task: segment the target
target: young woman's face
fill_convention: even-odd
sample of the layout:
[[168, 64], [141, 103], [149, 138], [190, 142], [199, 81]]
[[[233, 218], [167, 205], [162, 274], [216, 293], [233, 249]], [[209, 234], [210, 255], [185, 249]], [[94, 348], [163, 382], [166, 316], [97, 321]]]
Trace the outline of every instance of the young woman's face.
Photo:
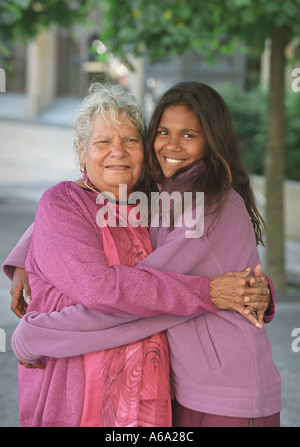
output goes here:
[[183, 105], [169, 106], [163, 113], [157, 130], [157, 134], [154, 143], [154, 149], [159, 163], [166, 178], [172, 176], [177, 170], [190, 164], [202, 158], [204, 155], [206, 140], [203, 128], [192, 110]]

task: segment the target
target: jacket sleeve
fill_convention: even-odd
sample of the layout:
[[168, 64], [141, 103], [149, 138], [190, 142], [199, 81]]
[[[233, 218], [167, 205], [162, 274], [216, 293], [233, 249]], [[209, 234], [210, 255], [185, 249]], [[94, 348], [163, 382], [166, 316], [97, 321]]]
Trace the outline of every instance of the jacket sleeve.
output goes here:
[[69, 186], [70, 182], [64, 182], [47, 191], [41, 199], [36, 215], [34, 233], [26, 265], [28, 271], [38, 271], [43, 279], [54, 286], [63, 294], [71, 299], [73, 304], [80, 304], [89, 308], [109, 313], [124, 313], [146, 317], [161, 314], [186, 315], [196, 315], [208, 311], [217, 312], [216, 308], [211, 304], [209, 293], [209, 279], [170, 272], [162, 272], [151, 267], [141, 266], [134, 268], [123, 266], [116, 266], [108, 267], [106, 258], [100, 243], [100, 229], [97, 225], [95, 216], [89, 216], [90, 210], [85, 208], [85, 200], [78, 198], [78, 194]]
[[161, 315], [148, 318], [142, 318], [120, 314], [108, 315], [77, 305], [68, 307], [59, 312], [53, 312], [49, 314], [39, 314], [35, 312], [30, 312], [24, 316], [13, 334], [11, 342], [14, 353], [19, 360], [28, 363], [34, 363], [42, 357], [64, 358], [112, 348], [140, 340], [149, 336], [186, 321], [193, 317], [185, 317]]
[[15, 267], [20, 267], [25, 268], [25, 261], [28, 253], [33, 231], [34, 224], [32, 224], [26, 231], [16, 245], [12, 250], [2, 265], [3, 271], [10, 280], [12, 280], [14, 273]]
[[[139, 265], [143, 265], [156, 268], [162, 271], [168, 270], [189, 275], [194, 274], [200, 261], [206, 257], [211, 249], [209, 245], [203, 243], [194, 238], [186, 238], [186, 227], [182, 225], [170, 232], [166, 231], [163, 238], [153, 252], [144, 259]], [[264, 322], [267, 323], [271, 322], [275, 314], [275, 290], [272, 280], [266, 275], [269, 285], [271, 301], [268, 311], [264, 317]]]

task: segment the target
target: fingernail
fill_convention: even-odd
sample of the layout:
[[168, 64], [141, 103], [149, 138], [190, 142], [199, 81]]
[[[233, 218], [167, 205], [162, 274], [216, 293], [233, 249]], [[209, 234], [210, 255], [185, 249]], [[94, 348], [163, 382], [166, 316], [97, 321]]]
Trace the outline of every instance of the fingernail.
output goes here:
[[25, 300], [26, 304], [29, 304], [31, 300], [31, 298], [32, 297], [29, 296], [25, 297]]
[[256, 323], [256, 327], [260, 329], [264, 326], [260, 323]]
[[249, 297], [245, 297], [244, 300], [244, 302], [249, 302], [250, 300], [250, 298]]

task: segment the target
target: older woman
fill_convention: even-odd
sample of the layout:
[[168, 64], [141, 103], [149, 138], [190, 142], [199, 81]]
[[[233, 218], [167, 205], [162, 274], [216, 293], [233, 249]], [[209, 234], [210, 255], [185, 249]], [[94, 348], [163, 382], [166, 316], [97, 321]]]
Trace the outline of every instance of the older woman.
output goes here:
[[[49, 312], [79, 303], [88, 307], [108, 312], [124, 312], [146, 316], [151, 316], [160, 313], [194, 315], [209, 311], [216, 314], [216, 307], [211, 303], [208, 291], [209, 281], [205, 278], [160, 272], [148, 267], [130, 268], [151, 252], [147, 228], [139, 226], [119, 225], [122, 218], [122, 204], [116, 204], [118, 226], [99, 226], [97, 219], [99, 210], [111, 200], [110, 193], [119, 201], [120, 184], [124, 185], [128, 195], [133, 192], [141, 173], [143, 161], [142, 119], [136, 115], [137, 105], [129, 101], [130, 97], [116, 87], [108, 90], [98, 86], [86, 102], [82, 114], [91, 127], [83, 132], [80, 125], [78, 143], [83, 171], [83, 178], [79, 183], [63, 182], [47, 191], [41, 200], [37, 212], [34, 231], [26, 266], [29, 273], [33, 298], [27, 311]], [[20, 369], [20, 409], [22, 425], [151, 425], [170, 425], [168, 371], [168, 351], [164, 332], [116, 350], [65, 359], [48, 359], [44, 370]], [[211, 289], [215, 286], [218, 291], [225, 278], [211, 281]], [[154, 352], [155, 371], [151, 369], [150, 352]], [[171, 325], [166, 316], [164, 328], [176, 324], [176, 317]], [[100, 190], [108, 202], [98, 200]], [[157, 327], [152, 325], [149, 334]]]

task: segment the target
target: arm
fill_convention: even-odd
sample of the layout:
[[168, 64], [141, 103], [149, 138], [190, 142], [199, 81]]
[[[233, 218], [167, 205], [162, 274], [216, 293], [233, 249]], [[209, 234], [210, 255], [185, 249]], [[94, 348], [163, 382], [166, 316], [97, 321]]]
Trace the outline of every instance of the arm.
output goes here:
[[111, 315], [105, 314], [85, 308], [80, 305], [67, 307], [60, 312], [53, 312], [49, 314], [39, 314], [35, 312], [30, 312], [23, 317], [12, 336], [12, 348], [17, 358], [25, 363], [33, 364], [44, 356], [58, 358], [64, 358], [112, 348], [140, 340], [149, 336], [186, 321], [193, 317], [185, 317], [161, 315], [155, 317], [145, 318], [117, 314]]
[[25, 268], [25, 263], [31, 241], [34, 224], [32, 224], [26, 231], [3, 263], [2, 268], [7, 277], [12, 280], [10, 292], [12, 298], [11, 303], [11, 310], [20, 318], [25, 314], [30, 298], [31, 293]]
[[36, 215], [34, 233], [26, 265], [28, 271], [38, 271], [42, 278], [72, 300], [73, 304], [81, 304], [89, 308], [109, 313], [124, 313], [142, 316], [151, 316], [159, 314], [195, 315], [207, 311], [216, 312], [217, 310], [211, 303], [209, 293], [209, 280], [205, 278], [198, 278], [191, 276], [159, 271], [149, 267], [141, 266], [134, 268], [123, 266], [113, 266], [109, 268], [100, 243], [101, 237], [101, 230], [97, 225], [95, 215], [91, 216], [91, 210], [86, 207], [86, 192], [78, 191], [79, 187], [69, 182], [64, 182], [47, 191], [41, 199]]
[[[254, 276], [250, 278], [249, 276], [251, 268], [239, 273], [234, 273], [230, 272], [210, 279], [210, 294], [212, 302], [218, 309], [231, 310], [235, 310], [242, 314], [254, 325], [261, 327], [264, 313], [270, 302], [270, 296], [267, 279], [262, 278], [261, 267], [259, 264], [254, 270]], [[196, 239], [190, 239], [185, 237], [186, 227], [183, 226], [174, 228], [172, 232], [167, 232], [156, 240], [156, 249], [142, 261], [140, 265], [154, 266], [161, 270], [169, 270], [186, 274], [199, 274], [198, 265], [208, 257], [211, 251], [211, 246], [200, 238]], [[248, 309], [252, 307], [259, 310], [260, 314], [258, 320]], [[155, 230], [151, 230], [154, 235], [154, 244], [155, 242]]]
[[12, 280], [16, 266], [17, 267], [25, 268], [25, 262], [31, 241], [33, 230], [34, 224], [31, 225], [25, 232], [16, 245], [10, 253], [2, 265], [3, 272], [5, 273], [8, 278]]
[[[85, 352], [116, 346], [112, 343], [122, 344], [148, 336], [150, 334], [146, 328], [146, 323], [154, 324], [152, 319], [140, 320], [136, 324], [140, 324], [141, 332], [137, 331], [132, 319], [132, 326], [123, 326], [126, 335], [134, 334], [134, 338], [130, 339], [122, 336], [120, 340], [116, 342], [114, 331], [117, 325], [113, 325], [111, 335], [108, 337], [109, 345], [103, 345], [103, 340], [101, 340], [101, 321], [109, 316], [98, 314], [86, 309], [82, 309], [82, 316], [95, 318], [92, 322], [94, 326], [90, 326], [89, 320], [85, 319], [81, 327], [78, 322], [82, 321], [80, 314], [75, 315], [81, 309], [77, 306], [68, 308], [69, 309], [60, 313], [55, 312], [50, 315], [44, 314], [38, 315], [32, 314], [27, 318], [23, 320], [17, 335], [14, 339], [19, 340], [19, 357], [25, 359], [26, 349], [33, 353], [30, 343], [34, 346], [35, 340], [39, 340], [38, 346], [41, 350], [37, 351], [45, 355], [61, 356], [62, 352], [64, 356], [75, 355]], [[187, 255], [186, 248], [186, 241], [175, 231], [169, 234], [164, 244], [160, 247], [158, 259], [156, 263], [162, 269], [170, 266], [172, 269], [180, 268], [187, 273], [193, 273], [195, 269], [200, 261], [199, 256], [203, 257], [206, 253], [197, 248], [197, 256], [188, 256], [189, 263], [178, 262], [178, 258], [174, 261], [175, 255]], [[44, 351], [42, 347], [44, 342], [51, 340], [55, 340], [58, 335], [58, 343], [51, 343], [50, 352], [47, 343]], [[152, 334], [169, 326], [151, 326], [150, 330]], [[75, 342], [80, 327], [85, 333], [84, 337], [79, 336], [79, 343]], [[67, 344], [63, 350], [59, 348], [59, 343], [65, 342]], [[148, 262], [154, 263], [154, 256], [150, 254]], [[93, 330], [99, 330], [100, 336], [98, 342], [96, 338], [99, 335]], [[91, 334], [92, 340], [90, 344], [88, 338]], [[230, 280], [233, 274], [229, 274], [227, 278]], [[170, 261], [168, 263], [168, 257], [171, 253]], [[189, 252], [194, 247], [188, 247]], [[22, 337], [22, 327], [25, 332]], [[120, 314], [117, 321], [120, 323]], [[60, 331], [57, 335], [54, 331]], [[59, 349], [61, 350], [58, 352], [54, 350]], [[69, 342], [71, 347], [67, 347]], [[28, 361], [28, 353], [26, 360]]]
[[[266, 297], [262, 295], [262, 289], [266, 287], [266, 283], [258, 285], [257, 282], [252, 283], [252, 288], [250, 291], [246, 279], [247, 275], [243, 274], [240, 279], [235, 274], [230, 274], [230, 278], [223, 275], [211, 280], [209, 288], [210, 296], [206, 293], [203, 293], [203, 298], [210, 301], [210, 297], [214, 305], [218, 308], [226, 308], [231, 309], [238, 305], [243, 305], [244, 295], [251, 295], [251, 300], [253, 307], [257, 308], [265, 301]], [[21, 268], [14, 269], [16, 265], [23, 268], [31, 240], [33, 229], [33, 223], [26, 232], [3, 264], [3, 270], [10, 278], [13, 274], [13, 279], [10, 292], [12, 296], [12, 301], [11, 308], [19, 317], [23, 316], [27, 307], [28, 297], [30, 298], [30, 290], [26, 274]], [[271, 290], [272, 297], [271, 306], [271, 310], [265, 320], [271, 321], [274, 314], [274, 292], [270, 278], [269, 283]], [[229, 286], [234, 293], [230, 296], [231, 302], [227, 302], [230, 294], [226, 293]], [[170, 264], [170, 270], [176, 272], [178, 267]], [[185, 264], [185, 272], [188, 272], [188, 264]], [[223, 295], [220, 295], [220, 290], [223, 290]], [[25, 300], [22, 292], [24, 288]], [[156, 267], [161, 270], [161, 265]], [[203, 280], [207, 282], [207, 278], [203, 278]], [[234, 296], [235, 303], [232, 301]], [[232, 281], [228, 282], [229, 278]], [[220, 301], [223, 297], [223, 302]], [[185, 258], [188, 260], [189, 256]], [[260, 301], [260, 304], [256, 301]]]

